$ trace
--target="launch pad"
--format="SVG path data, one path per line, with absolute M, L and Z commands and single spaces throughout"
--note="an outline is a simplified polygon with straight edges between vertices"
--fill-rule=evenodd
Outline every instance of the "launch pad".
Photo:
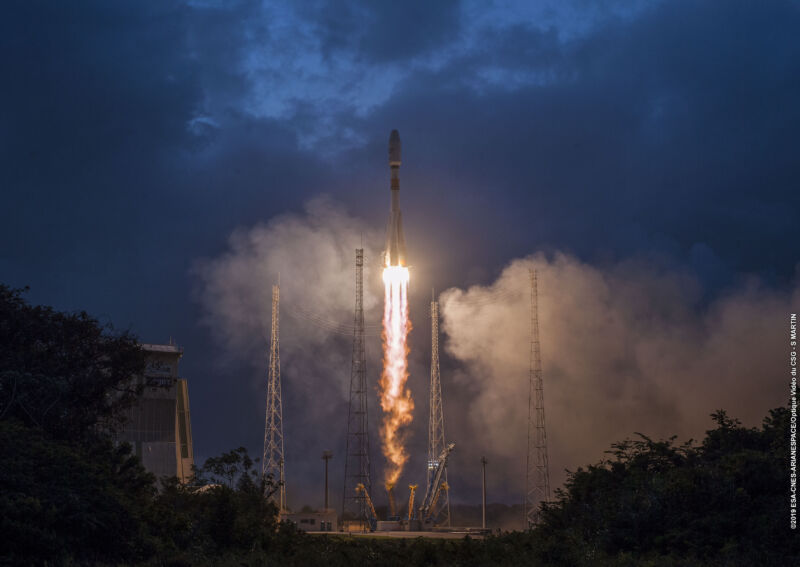
M 428 539 L 462 539 L 468 536 L 474 539 L 482 539 L 491 534 L 491 530 L 475 527 L 452 527 L 450 528 L 434 528 L 431 530 L 384 530 L 370 531 L 366 530 L 350 531 L 346 530 L 337 532 L 333 531 L 306 531 L 311 535 L 321 535 L 330 537 L 351 538 L 405 539 L 427 538 Z
M 355 532 L 348 534 L 354 537 L 375 538 L 414 539 L 418 538 L 439 539 L 462 539 L 468 536 L 474 539 L 483 539 L 490 531 L 477 528 L 452 528 L 451 530 L 445 531 L 385 531 L 367 532 L 365 533 Z M 324 534 L 327 532 L 320 532 L 319 533 Z
M 431 371 L 425 491 L 420 503 L 415 500 L 417 484 L 409 484 L 408 504 L 395 501 L 395 489 L 408 459 L 404 429 L 412 423 L 415 401 L 406 385 L 408 378 L 408 335 L 411 328 L 409 313 L 409 267 L 399 202 L 401 154 L 401 143 L 398 131 L 393 129 L 389 138 L 390 210 L 383 253 L 384 313 L 382 322 L 383 370 L 378 384 L 380 408 L 383 412 L 380 430 L 381 447 L 386 461 L 383 484 L 387 494 L 389 510 L 384 519 L 379 520 L 370 496 L 379 484 L 372 481 L 367 408 L 370 389 L 366 375 L 365 330 L 363 299 L 364 248 L 356 249 L 355 313 L 353 326 L 347 329 L 354 335 L 347 426 L 344 488 L 339 528 L 342 535 L 385 537 L 430 537 L 447 539 L 488 534 L 485 525 L 485 458 L 484 463 L 484 519 L 482 528 L 451 528 L 449 485 L 447 479 L 447 458 L 454 445 L 445 438 L 439 356 L 439 304 L 434 296 L 431 302 Z M 525 511 L 529 526 L 535 524 L 538 502 L 549 501 L 549 476 L 547 459 L 538 328 L 537 279 L 531 270 L 531 357 Z M 263 463 L 268 463 L 269 473 L 279 481 L 280 490 L 277 504 L 282 511 L 286 509 L 283 459 L 282 405 L 280 395 L 280 366 L 278 350 L 278 288 L 274 285 L 269 379 Z M 327 472 L 326 468 L 326 507 L 327 512 Z M 531 416 L 536 416 L 535 428 Z

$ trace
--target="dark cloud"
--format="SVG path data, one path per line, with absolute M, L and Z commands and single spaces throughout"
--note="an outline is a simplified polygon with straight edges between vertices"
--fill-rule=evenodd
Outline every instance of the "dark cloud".
M 453 181 L 443 194 L 490 194 L 499 214 L 512 216 L 506 227 L 530 226 L 507 237 L 531 241 L 537 245 L 564 245 L 584 256 L 605 248 L 620 254 L 658 249 L 685 255 L 696 243 L 704 243 L 736 271 L 761 271 L 775 265 L 777 255 L 787 259 L 779 269 L 788 277 L 794 266 L 790 243 L 783 237 L 790 229 L 798 194 L 791 189 L 797 170 L 789 124 L 800 124 L 796 107 L 787 102 L 800 93 L 792 68 L 800 68 L 800 52 L 792 30 L 798 22 L 797 9 L 776 5 L 755 17 L 744 7 L 725 9 L 723 31 L 711 8 L 669 4 L 645 14 L 635 25 L 615 22 L 573 45 L 561 46 L 551 41 L 547 56 L 504 58 L 507 74 L 548 70 L 551 60 L 559 60 L 559 76 L 541 85 L 486 85 L 479 94 L 464 87 L 465 80 L 486 65 L 482 53 L 459 61 L 457 67 L 408 80 L 400 93 L 377 113 L 386 123 L 393 119 L 425 144 L 421 177 L 434 170 L 453 171 Z M 484 209 L 473 208 L 474 224 L 492 222 Z M 531 44 L 541 45 L 542 33 L 531 31 Z M 524 27 L 513 31 L 524 36 Z
M 402 61 L 443 46 L 457 35 L 460 22 L 459 2 L 452 0 L 432 2 L 416 1 L 402 3 L 388 2 L 379 3 L 358 1 L 334 2 L 324 2 L 322 7 L 306 8 L 304 15 L 317 21 L 325 49 L 335 51 L 357 48 L 360 57 L 380 63 Z
M 362 52 L 368 57 L 373 58 L 380 62 L 405 59 L 443 46 L 446 40 L 453 38 L 458 29 L 459 21 L 459 3 L 451 0 L 433 3 L 422 0 L 403 4 L 390 2 L 376 6 L 371 16 L 375 19 L 371 22 L 362 22 L 366 32 L 359 46 Z
M 153 202 L 162 182 L 153 170 L 162 169 L 162 161 L 177 149 L 192 142 L 185 128 L 200 95 L 193 69 L 182 47 L 185 32 L 180 7 L 162 3 L 149 14 L 129 6 L 101 2 L 74 7 L 57 4 L 18 3 L 4 12 L 2 66 L 8 79 L 2 93 L 4 112 L 3 150 L 0 162 L 4 186 L 13 200 L 2 222 L 2 241 L 11 244 L 2 255 L 12 263 L 43 262 L 59 271 L 71 268 L 60 264 L 65 257 L 83 264 L 78 271 L 107 263 L 118 247 L 135 252 L 129 234 L 141 229 L 142 203 Z

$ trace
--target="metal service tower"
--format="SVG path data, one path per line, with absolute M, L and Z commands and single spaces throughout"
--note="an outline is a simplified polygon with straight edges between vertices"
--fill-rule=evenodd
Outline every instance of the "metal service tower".
M 370 453 L 369 448 L 367 395 L 368 391 L 366 375 L 365 332 L 363 306 L 363 270 L 364 260 L 363 249 L 356 249 L 355 286 L 356 290 L 349 403 L 347 427 L 344 488 L 342 506 L 342 519 L 348 518 L 362 521 L 362 530 L 367 528 L 369 505 L 366 495 L 370 493 L 371 487 Z M 362 490 L 355 490 L 360 485 L 364 486 Z
M 538 317 L 538 286 L 536 270 L 530 270 L 531 300 L 531 330 L 530 349 L 528 434 L 526 478 L 525 519 L 529 529 L 539 522 L 539 503 L 550 501 L 549 470 L 543 394 L 543 382 Z
M 432 476 L 435 472 L 440 455 L 447 445 L 445 440 L 439 355 L 439 305 L 434 297 L 431 303 L 431 369 L 429 413 L 428 457 L 427 464 L 426 486 L 430 490 Z M 440 498 L 431 514 L 437 524 L 450 526 L 450 509 L 449 490 L 445 490 L 444 498 Z M 445 467 L 443 474 L 443 480 L 447 484 L 447 471 Z
M 279 482 L 278 499 L 277 503 L 281 513 L 286 512 L 286 497 L 284 471 L 284 450 L 281 387 L 279 347 L 279 285 L 274 285 L 272 289 L 272 307 L 271 338 L 267 392 L 265 428 L 262 462 L 262 476 L 269 476 Z

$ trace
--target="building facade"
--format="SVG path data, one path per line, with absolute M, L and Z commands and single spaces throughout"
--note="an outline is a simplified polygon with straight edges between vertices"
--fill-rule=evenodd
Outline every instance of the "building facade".
M 176 476 L 183 482 L 187 482 L 192 476 L 193 454 L 190 413 L 187 381 L 179 377 L 178 364 L 184 349 L 175 345 L 141 344 L 147 355 L 147 363 L 144 375 L 136 379 L 144 388 L 138 402 L 128 410 L 126 424 L 118 439 L 131 443 L 145 468 L 159 478 Z
M 316 512 L 302 512 L 281 514 L 280 521 L 289 521 L 294 523 L 302 531 L 324 532 L 339 531 L 337 514 L 335 510 L 330 509 Z

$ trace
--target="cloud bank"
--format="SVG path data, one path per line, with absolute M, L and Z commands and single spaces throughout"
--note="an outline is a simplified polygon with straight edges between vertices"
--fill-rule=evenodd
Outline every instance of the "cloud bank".
M 266 223 L 247 229 L 239 228 L 229 237 L 229 249 L 218 257 L 199 261 L 195 269 L 200 285 L 197 295 L 205 311 L 203 321 L 221 342 L 229 355 L 249 360 L 255 368 L 264 369 L 270 333 L 272 286 L 281 280 L 281 357 L 292 367 L 302 366 L 304 372 L 296 372 L 303 385 L 309 386 L 331 369 L 349 368 L 350 353 L 340 348 L 351 340 L 354 302 L 355 249 L 365 242 L 364 293 L 364 311 L 370 313 L 379 308 L 380 290 L 374 284 L 380 253 L 368 244 L 380 241 L 379 234 L 364 222 L 351 216 L 338 204 L 323 195 L 306 202 L 304 213 L 281 215 Z
M 540 325 L 552 487 L 562 484 L 565 471 L 601 459 L 611 443 L 638 431 L 655 436 L 699 437 L 710 425 L 708 414 L 719 407 L 755 426 L 770 408 L 785 403 L 785 323 L 790 310 L 800 308 L 800 288 L 782 290 L 768 287 L 756 278 L 744 278 L 739 286 L 708 300 L 694 273 L 642 260 L 628 260 L 597 267 L 564 253 L 536 254 L 510 262 L 493 283 L 464 290 L 454 286 L 441 294 L 442 372 L 446 435 L 457 444 L 448 474 L 455 501 L 469 502 L 479 483 L 475 465 L 484 454 L 489 458 L 494 500 L 516 502 L 523 492 L 527 418 L 530 322 L 529 269 L 538 270 Z M 380 250 L 368 244 L 382 242 L 381 233 L 325 197 L 310 200 L 302 214 L 282 215 L 265 224 L 233 232 L 227 252 L 197 264 L 198 293 L 208 324 L 231 360 L 247 360 L 252 370 L 250 382 L 238 386 L 260 394 L 251 401 L 262 413 L 271 309 L 271 283 L 281 277 L 281 350 L 288 465 L 304 475 L 315 475 L 316 463 L 307 452 L 331 447 L 343 457 L 352 336 L 348 331 L 354 307 L 353 250 L 365 239 L 365 316 L 368 327 L 368 379 L 377 385 L 380 368 L 378 325 L 381 309 Z M 428 321 L 418 297 L 411 316 L 416 329 L 410 362 L 412 392 L 417 406 L 410 434 L 408 480 L 416 482 L 424 463 L 427 423 Z M 378 479 L 383 465 L 377 437 L 379 412 L 376 390 L 370 399 L 373 476 Z M 332 483 L 336 486 L 343 471 L 336 469 Z
M 543 364 L 545 405 L 552 484 L 557 487 L 564 479 L 563 470 L 599 460 L 611 443 L 638 431 L 655 436 L 699 437 L 710 425 L 708 414 L 721 407 L 750 425 L 757 425 L 768 409 L 786 403 L 786 326 L 790 310 L 800 308 L 800 287 L 790 292 L 766 288 L 756 278 L 704 305 L 698 281 L 690 274 L 664 270 L 646 261 L 625 261 L 601 269 L 559 252 L 550 257 L 538 254 L 511 262 L 492 285 L 449 289 L 440 296 L 446 352 L 462 366 L 453 376 L 452 389 L 466 386 L 474 393 L 456 416 L 457 431 L 469 433 L 469 452 L 492 451 L 495 455 L 494 472 L 512 492 L 522 489 L 526 440 L 530 326 L 529 269 L 538 270 L 539 318 Z

